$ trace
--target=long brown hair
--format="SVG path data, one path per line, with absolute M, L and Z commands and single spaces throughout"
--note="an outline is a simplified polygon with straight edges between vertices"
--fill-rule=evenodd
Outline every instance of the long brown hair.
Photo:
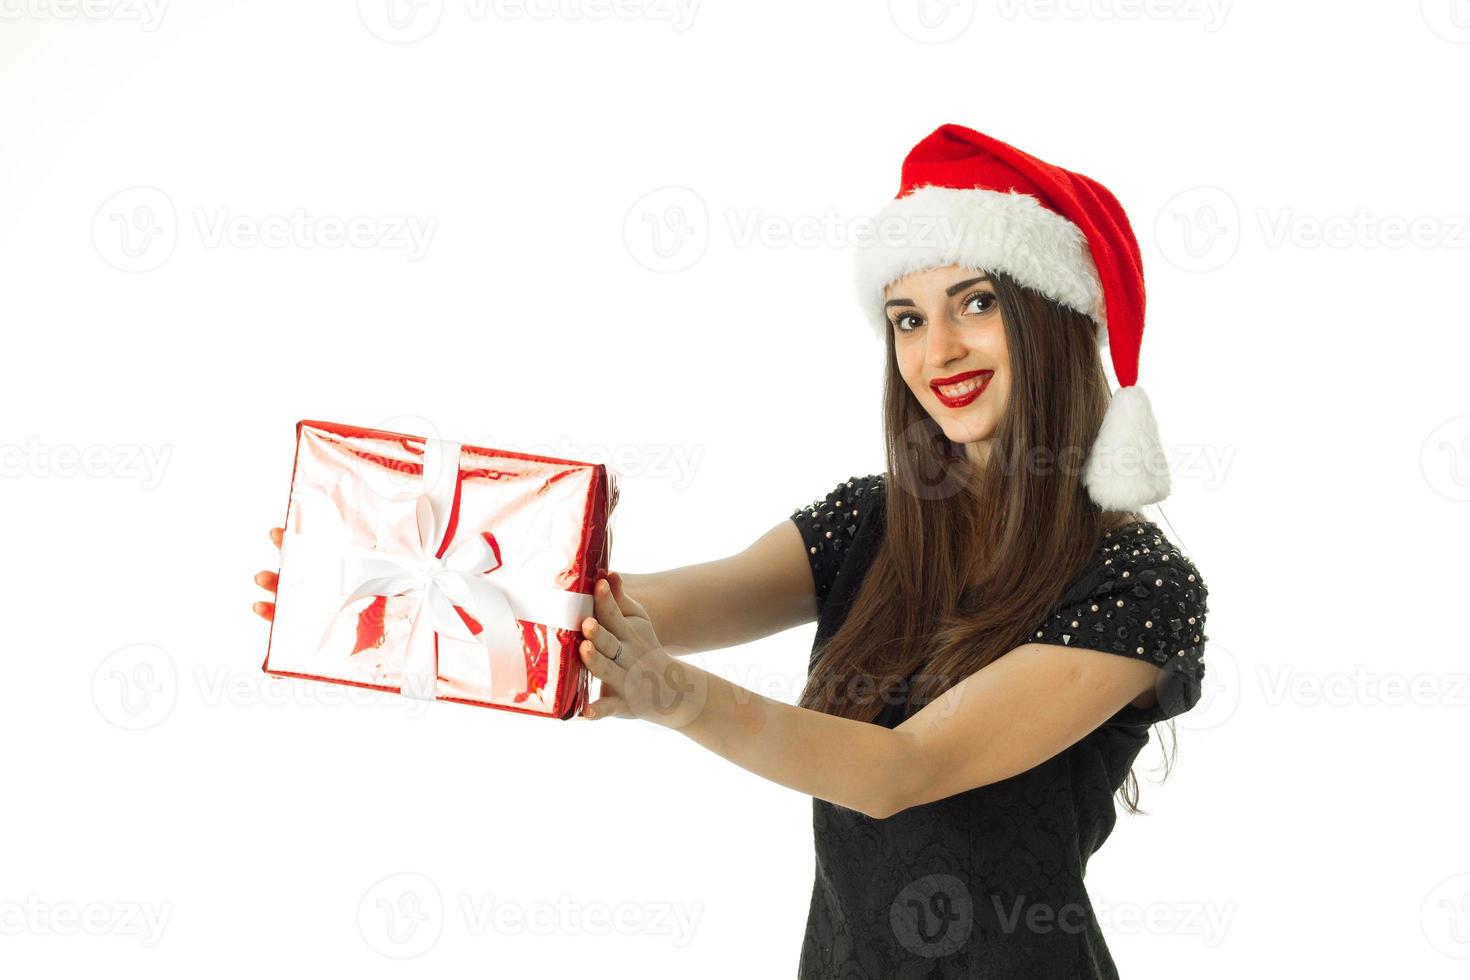
M 898 373 L 892 329 L 885 331 L 886 369 L 883 413 L 886 453 L 884 531 L 873 560 L 838 631 L 826 640 L 813 664 L 798 704 L 835 715 L 873 722 L 888 703 L 907 703 L 916 711 L 971 674 L 1028 641 L 1096 551 L 1105 529 L 1139 516 L 1101 510 L 1089 497 L 1082 482 L 1083 465 L 1110 399 L 1092 320 L 995 271 L 987 271 L 1001 306 L 1010 361 L 1009 400 L 984 465 L 971 465 L 963 446 L 947 438 Z M 1131 770 L 1122 791 L 1125 807 L 1137 813 L 1137 779 Z

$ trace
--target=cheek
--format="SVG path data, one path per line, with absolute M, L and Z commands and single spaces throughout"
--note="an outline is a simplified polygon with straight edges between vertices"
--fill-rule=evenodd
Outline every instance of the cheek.
M 895 350 L 895 362 L 900 376 L 909 387 L 917 392 L 923 387 L 923 367 L 922 352 L 917 353 L 906 348 L 913 346 L 900 344 Z

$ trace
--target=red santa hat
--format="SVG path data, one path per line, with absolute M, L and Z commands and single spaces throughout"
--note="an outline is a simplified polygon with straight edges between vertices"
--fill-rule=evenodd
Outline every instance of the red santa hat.
M 874 234 L 857 250 L 856 275 L 860 299 L 878 334 L 891 329 L 884 311 L 884 288 L 908 273 L 952 264 L 1002 273 L 1067 307 L 1087 315 L 1097 324 L 1099 348 L 1109 350 L 1119 389 L 1114 393 L 1087 461 L 1084 482 L 1092 500 L 1107 510 L 1131 510 L 1166 498 L 1170 481 L 1149 399 L 1136 382 L 1145 306 L 1140 250 L 1126 215 L 1113 194 L 1093 179 L 1047 163 L 991 137 L 962 126 L 947 123 L 920 141 L 903 161 L 900 192 L 875 217 Z

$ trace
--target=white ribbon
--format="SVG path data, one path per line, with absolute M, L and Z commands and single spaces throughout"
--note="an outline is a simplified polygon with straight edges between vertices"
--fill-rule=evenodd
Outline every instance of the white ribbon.
M 593 599 L 588 595 L 529 583 L 504 566 L 491 547 L 477 535 L 453 544 L 441 559 L 437 555 L 447 530 L 459 474 L 460 443 L 435 439 L 425 440 L 422 489 L 415 497 L 417 544 L 409 553 L 393 553 L 372 549 L 353 548 L 342 556 L 342 591 L 348 596 L 338 613 L 363 597 L 405 595 L 419 598 L 412 615 L 400 686 L 402 695 L 434 701 L 438 686 L 435 633 L 470 641 L 478 640 L 488 655 L 491 700 L 506 701 L 529 687 L 519 619 L 575 631 L 592 611 Z M 476 638 L 455 608 L 457 604 L 482 625 Z

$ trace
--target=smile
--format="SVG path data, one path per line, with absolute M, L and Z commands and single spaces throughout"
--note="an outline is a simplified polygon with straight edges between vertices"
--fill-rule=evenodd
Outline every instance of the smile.
M 950 408 L 958 408 L 970 404 L 982 394 L 993 376 L 994 371 L 971 371 L 962 374 L 936 380 L 930 383 L 931 389 L 941 403 Z

